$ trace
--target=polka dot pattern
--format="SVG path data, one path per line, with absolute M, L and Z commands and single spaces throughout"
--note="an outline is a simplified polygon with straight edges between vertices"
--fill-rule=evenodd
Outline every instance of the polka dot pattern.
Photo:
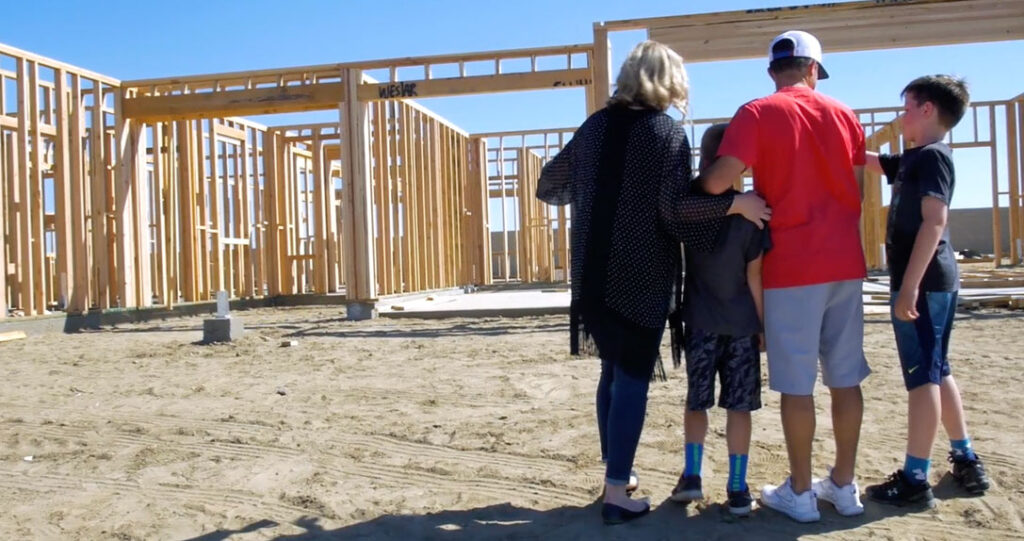
M 604 304 L 634 324 L 655 329 L 665 325 L 675 275 L 680 272 L 680 241 L 700 251 L 711 251 L 732 200 L 732 195 L 716 196 L 690 194 L 691 172 L 690 146 L 682 125 L 666 114 L 652 111 L 632 125 L 627 144 L 621 191 L 614 215 L 594 216 L 594 220 L 614 220 L 610 239 L 588 239 L 608 112 L 604 109 L 588 118 L 561 152 L 544 167 L 537 189 L 537 197 L 551 204 L 571 204 L 572 221 L 571 242 L 572 252 L 571 275 L 573 300 L 580 299 L 587 242 L 610 242 Z

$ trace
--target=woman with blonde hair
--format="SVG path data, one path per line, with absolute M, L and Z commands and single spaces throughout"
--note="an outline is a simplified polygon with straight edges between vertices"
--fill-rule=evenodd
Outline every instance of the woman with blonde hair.
M 648 387 L 659 361 L 659 350 L 673 296 L 678 301 L 681 269 L 680 241 L 702 251 L 712 250 L 723 216 L 739 213 L 760 226 L 771 216 L 762 199 L 753 194 L 712 196 L 690 194 L 691 152 L 683 126 L 665 113 L 672 105 L 686 114 L 689 84 L 681 56 L 658 42 L 646 41 L 633 48 L 619 72 L 616 91 L 606 107 L 588 117 L 562 151 L 543 168 L 536 197 L 552 205 L 572 204 L 572 287 L 570 352 L 596 352 L 601 360 L 601 374 L 597 390 L 596 405 L 602 456 L 607 463 L 602 517 L 606 524 L 619 524 L 646 515 L 650 509 L 649 501 L 631 499 L 628 491 L 633 461 L 645 417 Z M 673 317 L 673 360 L 679 364 L 679 318 Z

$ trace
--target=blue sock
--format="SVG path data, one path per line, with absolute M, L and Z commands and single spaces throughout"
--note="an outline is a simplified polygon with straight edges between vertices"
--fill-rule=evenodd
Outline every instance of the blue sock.
M 727 490 L 733 492 L 745 490 L 747 487 L 746 480 L 746 476 L 748 460 L 748 455 L 744 454 L 729 454 L 729 474 Z
M 703 451 L 703 444 L 695 443 L 685 443 L 685 462 L 684 475 L 687 476 L 695 475 L 699 476 L 701 471 L 701 467 Z
M 972 444 L 969 437 L 961 440 L 950 440 L 951 450 L 952 450 L 954 459 L 976 460 L 976 455 L 973 450 Z
M 930 464 L 930 459 L 915 457 L 907 454 L 904 467 L 904 474 L 907 480 L 912 484 L 919 484 L 926 483 L 928 479 L 928 475 Z

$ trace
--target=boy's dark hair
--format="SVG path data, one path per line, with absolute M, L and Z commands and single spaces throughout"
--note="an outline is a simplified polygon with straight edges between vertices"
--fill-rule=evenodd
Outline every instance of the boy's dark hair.
M 719 147 L 723 139 L 728 123 L 720 123 L 711 125 L 707 128 L 701 138 L 700 151 L 700 161 L 701 167 L 705 167 L 709 165 L 716 159 Z
M 953 128 L 963 118 L 970 99 L 966 83 L 964 79 L 946 75 L 921 76 L 907 85 L 901 93 L 901 97 L 910 96 L 919 104 L 930 102 L 937 108 L 940 124 L 948 130 Z
M 788 56 L 781 58 L 777 58 L 769 63 L 769 68 L 773 73 L 778 74 L 793 70 L 803 71 L 815 61 L 807 57 L 800 57 Z M 787 39 L 783 39 L 774 44 L 772 50 L 772 54 L 791 53 L 794 51 L 794 44 L 792 40 Z

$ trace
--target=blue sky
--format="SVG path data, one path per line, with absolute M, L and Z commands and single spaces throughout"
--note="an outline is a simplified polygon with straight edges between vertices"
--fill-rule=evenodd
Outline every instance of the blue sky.
M 7 1 L 0 10 L 0 42 L 122 79 L 131 79 L 413 56 L 592 42 L 592 24 L 597 21 L 793 5 L 807 0 L 713 0 L 627 2 L 608 0 L 569 2 L 522 0 L 516 2 L 422 1 L 271 1 L 185 0 L 170 2 L 109 1 L 95 2 L 36 0 L 32 2 Z M 830 54 L 825 42 L 825 63 L 833 77 L 818 88 L 855 108 L 899 105 L 899 90 L 915 76 L 931 73 L 954 73 L 968 78 L 975 101 L 1008 99 L 1024 92 L 1024 70 L 1009 68 L 1008 60 L 1024 57 L 1024 41 L 855 53 Z M 470 132 L 577 126 L 585 117 L 583 91 L 576 89 L 421 100 L 426 106 Z M 773 91 L 762 59 L 688 65 L 692 88 L 691 117 L 730 116 L 741 103 Z M 961 151 L 957 159 L 959 185 L 954 207 L 990 206 L 988 158 Z M 644 36 L 642 32 L 613 33 L 613 65 L 616 69 L 627 51 Z M 331 120 L 331 113 L 314 113 L 304 116 L 257 117 L 267 124 L 311 120 Z

